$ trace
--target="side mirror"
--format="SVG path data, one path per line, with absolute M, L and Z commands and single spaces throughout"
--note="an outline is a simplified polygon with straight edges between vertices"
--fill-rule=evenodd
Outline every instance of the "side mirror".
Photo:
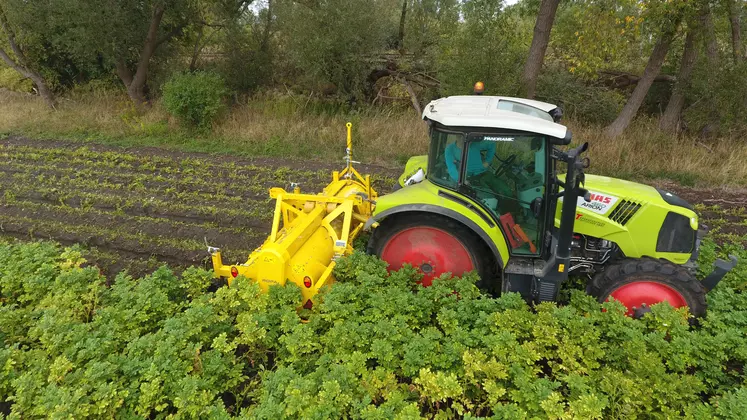
M 541 197 L 536 197 L 530 204 L 530 209 L 533 213 L 535 217 L 535 218 L 539 218 L 541 215 L 543 200 Z
M 422 168 L 419 168 L 417 172 L 410 177 L 405 181 L 404 186 L 408 186 L 414 184 L 422 182 L 425 178 L 425 173 Z

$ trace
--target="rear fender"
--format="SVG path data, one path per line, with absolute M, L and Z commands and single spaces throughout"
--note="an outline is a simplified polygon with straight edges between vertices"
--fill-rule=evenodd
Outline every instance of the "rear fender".
M 381 212 L 370 218 L 366 225 L 365 229 L 370 229 L 374 223 L 382 223 L 388 218 L 406 214 L 421 213 L 427 213 L 436 214 L 456 220 L 474 232 L 485 244 L 491 251 L 497 263 L 499 268 L 503 268 L 508 260 L 508 250 L 505 240 L 496 225 L 490 226 L 481 219 L 476 221 L 455 210 L 431 204 L 406 204 L 394 207 Z

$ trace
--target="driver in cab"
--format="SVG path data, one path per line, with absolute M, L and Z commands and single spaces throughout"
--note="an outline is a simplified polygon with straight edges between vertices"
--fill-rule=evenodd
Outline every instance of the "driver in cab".
M 497 194 L 508 197 L 512 196 L 510 188 L 504 182 L 494 175 L 490 168 L 490 164 L 495 155 L 496 145 L 494 141 L 474 141 L 469 143 L 469 149 L 467 155 L 466 176 L 465 183 L 478 186 L 482 185 Z M 456 182 L 458 179 L 461 163 L 462 153 L 465 141 L 462 137 L 458 137 L 455 142 L 448 145 L 445 150 L 444 158 L 450 178 Z

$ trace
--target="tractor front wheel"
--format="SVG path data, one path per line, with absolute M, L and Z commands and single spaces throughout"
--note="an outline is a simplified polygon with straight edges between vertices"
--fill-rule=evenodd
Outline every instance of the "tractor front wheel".
M 649 310 L 650 306 L 656 303 L 667 302 L 674 307 L 689 306 L 690 313 L 696 316 L 703 316 L 706 310 L 705 290 L 702 284 L 685 269 L 669 262 L 650 259 L 628 259 L 609 267 L 595 277 L 590 283 L 587 290 L 589 294 L 598 298 L 601 303 L 612 297 L 627 306 L 629 316 L 639 317 Z
M 455 276 L 460 276 L 475 269 L 482 279 L 481 283 L 490 286 L 495 276 L 496 264 L 492 255 L 482 240 L 469 229 L 457 221 L 443 216 L 419 213 L 417 214 L 392 216 L 382 221 L 380 226 L 374 229 L 368 245 L 368 252 L 381 258 L 389 264 L 389 271 L 399 270 L 404 264 L 409 264 L 419 269 L 423 275 L 422 286 L 430 286 L 433 279 L 448 272 Z

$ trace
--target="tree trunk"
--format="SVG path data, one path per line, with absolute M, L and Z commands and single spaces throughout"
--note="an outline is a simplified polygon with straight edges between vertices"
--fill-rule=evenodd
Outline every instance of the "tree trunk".
M 740 19 L 741 15 L 741 0 L 727 0 L 727 4 L 731 28 L 732 42 L 732 46 L 734 61 L 735 63 L 739 63 L 743 58 L 744 53 L 742 48 Z
M 665 131 L 672 132 L 678 131 L 679 124 L 682 111 L 685 101 L 685 91 L 689 86 L 693 69 L 694 69 L 697 56 L 697 51 L 695 47 L 695 41 L 697 28 L 689 28 L 685 41 L 682 58 L 678 76 L 672 94 L 665 110 L 660 120 L 660 128 Z
M 407 8 L 409 0 L 401 0 L 403 1 L 400 19 L 399 25 L 398 42 L 398 49 L 401 55 L 405 53 L 404 43 Z
M 25 77 L 31 79 L 36 86 L 39 94 L 45 102 L 50 108 L 55 109 L 56 100 L 54 95 L 49 88 L 46 82 L 40 73 L 34 70 L 29 66 L 24 53 L 20 47 L 16 42 L 15 38 L 15 34 L 11 28 L 2 9 L 0 9 L 0 28 L 5 34 L 8 40 L 8 44 L 16 58 L 15 60 L 8 55 L 4 49 L 0 48 L 0 58 L 10 67 Z
M 558 6 L 560 0 L 542 0 L 535 26 L 531 45 L 522 75 L 520 95 L 529 98 L 534 98 L 536 93 L 536 86 L 538 77 L 541 70 L 549 40 L 551 31 Z
M 263 35 L 260 50 L 267 54 L 269 51 L 269 45 L 270 39 L 272 32 L 272 22 L 274 10 L 273 7 L 273 0 L 267 0 L 267 19 Z
M 718 72 L 720 64 L 720 60 L 711 9 L 708 3 L 706 2 L 700 12 L 700 18 L 703 29 L 706 57 L 708 67 L 711 71 L 707 73 L 708 82 L 709 86 L 714 85 L 714 74 Z M 720 119 L 720 113 L 718 107 L 714 105 L 712 98 L 705 98 L 706 107 L 709 111 L 709 122 L 699 129 L 702 136 L 707 136 L 718 131 L 718 127 Z
M 422 111 L 419 100 L 412 86 L 406 78 L 402 78 L 402 82 L 404 85 L 411 99 L 411 102 L 418 116 L 422 116 Z
M 202 48 L 201 44 L 204 33 L 204 26 L 201 25 L 199 29 L 198 35 L 193 48 L 192 58 L 191 59 L 189 68 L 191 72 L 195 71 L 197 67 L 197 61 L 199 57 Z
M 132 101 L 138 106 L 147 105 L 146 87 L 149 63 L 157 48 L 165 39 L 161 40 L 157 39 L 158 31 L 165 9 L 160 5 L 155 7 L 143 47 L 140 56 L 134 76 L 123 59 L 119 59 L 116 65 L 117 74 L 123 82 Z
M 636 115 L 661 67 L 668 51 L 675 32 L 674 30 L 666 30 L 661 35 L 649 58 L 647 65 L 639 82 L 617 118 L 610 125 L 606 127 L 604 132 L 606 136 L 614 138 L 620 136 Z
M 714 70 L 717 69 L 719 60 L 717 39 L 715 33 L 715 29 L 712 17 L 712 13 L 709 5 L 706 3 L 701 12 L 701 21 L 703 26 L 704 34 L 705 49 L 709 67 Z

